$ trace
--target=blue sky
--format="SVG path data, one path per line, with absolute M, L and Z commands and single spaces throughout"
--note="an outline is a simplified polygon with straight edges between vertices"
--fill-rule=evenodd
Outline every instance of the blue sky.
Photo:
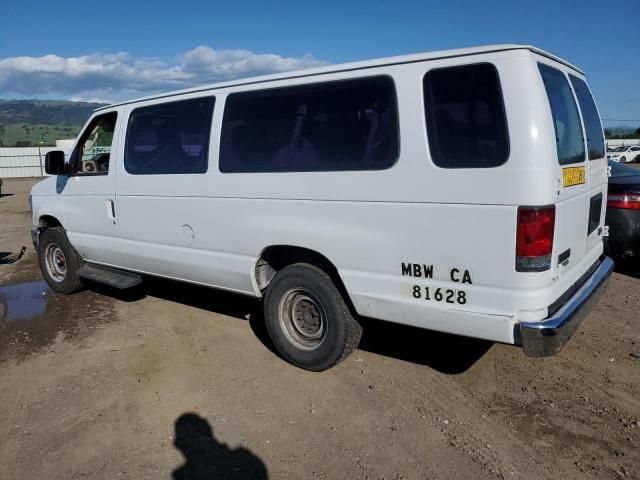
M 627 124 L 640 125 L 640 0 L 600 1 L 545 1 L 534 2 L 498 1 L 376 2 L 372 0 L 306 2 L 211 1 L 104 1 L 100 2 L 11 0 L 3 4 L 0 19 L 0 98 L 57 98 L 118 100 L 228 78 L 399 54 L 500 43 L 533 43 L 585 69 L 603 117 L 606 125 Z

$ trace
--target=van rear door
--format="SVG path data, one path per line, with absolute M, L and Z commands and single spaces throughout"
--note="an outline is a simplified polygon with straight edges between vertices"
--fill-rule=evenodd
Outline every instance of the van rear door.
M 556 206 L 554 245 L 551 267 L 558 277 L 566 279 L 559 286 L 567 288 L 589 268 L 602 252 L 602 225 L 606 202 L 607 168 L 602 127 L 596 107 L 586 83 L 574 71 L 564 71 L 544 63 L 539 63 L 539 70 L 546 90 L 555 131 L 558 168 L 558 195 Z

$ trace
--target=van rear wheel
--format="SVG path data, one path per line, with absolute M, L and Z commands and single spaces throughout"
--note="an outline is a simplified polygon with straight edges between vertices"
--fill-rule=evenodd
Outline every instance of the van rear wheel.
M 362 328 L 354 318 L 340 293 L 329 276 L 322 270 L 312 265 L 304 263 L 297 263 L 284 268 L 277 273 L 269 284 L 264 301 L 265 320 L 268 332 L 278 352 L 291 363 L 306 370 L 319 371 L 326 370 L 346 358 L 357 346 L 361 338 Z
M 40 236 L 38 248 L 38 255 L 39 265 L 44 278 L 52 290 L 58 293 L 69 294 L 77 291 L 83 288 L 83 284 L 81 280 L 77 275 L 78 270 L 82 264 L 82 260 L 68 240 L 65 232 L 62 227 L 55 227 L 44 230 Z

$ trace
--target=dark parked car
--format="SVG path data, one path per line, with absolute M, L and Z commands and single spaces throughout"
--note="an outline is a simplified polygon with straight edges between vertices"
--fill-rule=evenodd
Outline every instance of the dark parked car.
M 611 177 L 609 178 L 606 223 L 610 229 L 608 243 L 609 254 L 616 257 L 628 257 L 640 254 L 640 169 L 633 168 L 611 161 L 607 162 L 611 168 Z

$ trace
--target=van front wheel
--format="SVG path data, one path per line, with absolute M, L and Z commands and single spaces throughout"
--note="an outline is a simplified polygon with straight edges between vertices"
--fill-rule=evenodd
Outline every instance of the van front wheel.
M 319 371 L 326 370 L 346 358 L 357 346 L 361 338 L 362 328 L 352 315 L 343 298 L 331 279 L 324 271 L 310 264 L 298 263 L 284 268 L 277 273 L 268 286 L 264 302 L 264 310 L 267 329 L 276 348 L 283 357 L 294 365 L 308 370 Z
M 80 290 L 83 286 L 81 279 L 77 276 L 77 272 L 82 264 L 82 260 L 68 240 L 65 232 L 62 227 L 53 227 L 43 231 L 39 239 L 38 252 L 39 265 L 44 278 L 52 290 L 58 293 L 69 294 Z

